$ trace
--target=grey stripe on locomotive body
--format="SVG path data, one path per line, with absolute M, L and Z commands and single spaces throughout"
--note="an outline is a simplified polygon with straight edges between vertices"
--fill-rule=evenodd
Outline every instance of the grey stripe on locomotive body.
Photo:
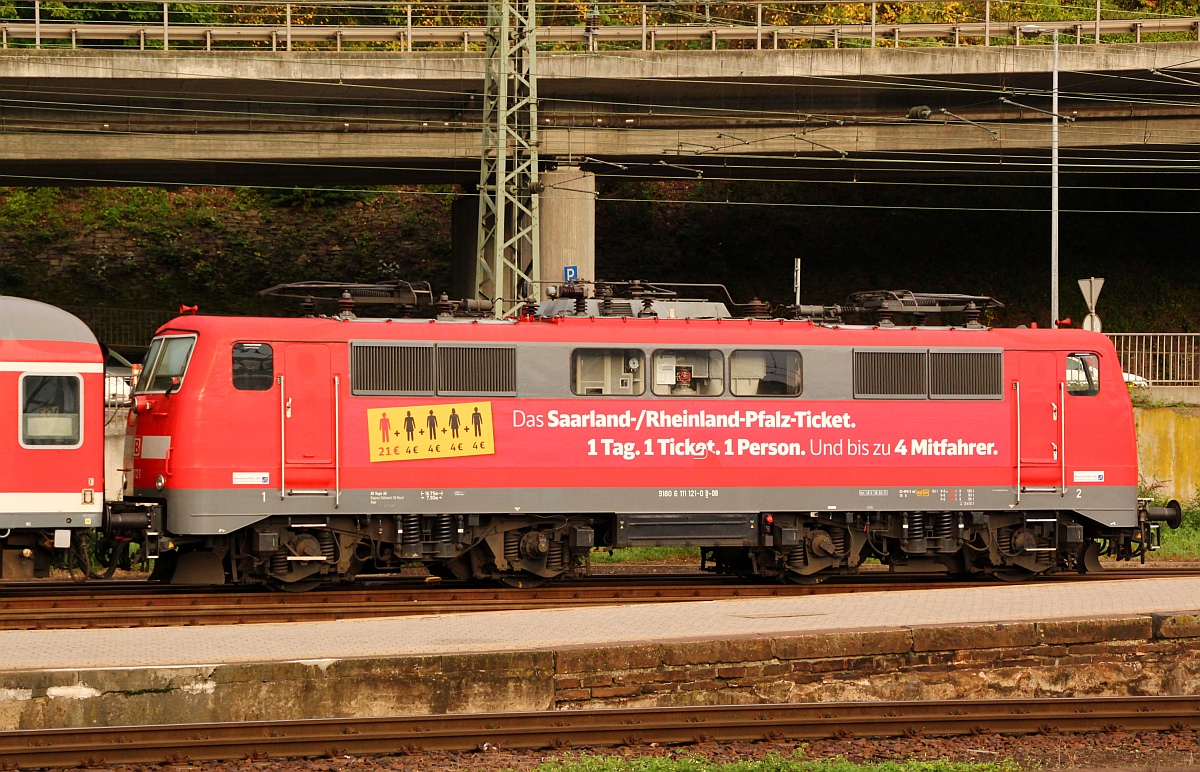
M 1018 505 L 1013 487 L 930 486 L 930 496 L 916 496 L 912 488 L 789 487 L 785 488 L 706 488 L 672 486 L 668 488 L 649 488 L 445 489 L 441 500 L 423 500 L 424 489 L 342 490 L 340 507 L 334 508 L 333 496 L 278 499 L 277 490 L 268 491 L 264 502 L 261 490 L 167 490 L 167 529 L 176 534 L 225 535 L 271 516 L 331 516 L 421 514 L 481 514 L 486 515 L 599 514 L 814 512 L 828 514 L 839 512 L 963 511 L 1075 511 L 1103 526 L 1125 528 L 1137 527 L 1136 488 L 1123 486 L 1069 486 L 1065 496 L 1059 493 L 1022 493 Z M 939 492 L 955 491 L 958 498 L 969 496 L 966 504 L 952 505 L 939 500 Z M 685 496 L 660 497 L 662 490 L 683 491 Z M 147 488 L 137 494 L 151 498 L 162 494 Z
M 101 517 L 95 510 L 86 512 L 52 512 L 20 513 L 4 512 L 0 513 L 0 531 L 38 529 L 65 528 L 79 528 L 88 529 L 96 527 L 95 523 L 100 521 Z
M 517 354 L 517 399 L 578 399 L 587 403 L 630 398 L 616 395 L 602 397 L 574 395 L 571 388 L 571 354 L 578 350 L 615 349 L 642 350 L 649 356 L 657 349 L 718 350 L 727 358 L 732 351 L 763 350 L 797 351 L 801 356 L 803 391 L 798 397 L 770 397 L 788 404 L 805 400 L 853 400 L 852 361 L 854 346 L 788 346 L 775 343 L 758 345 L 752 341 L 736 344 L 712 344 L 701 342 L 644 344 L 628 341 L 573 343 L 568 344 L 531 342 L 508 343 L 491 340 L 476 342 L 423 340 L 395 340 L 351 339 L 349 349 L 355 344 L 492 348 L 499 347 L 515 347 Z M 1004 350 L 998 347 L 946 347 L 920 347 L 935 350 L 999 353 Z M 734 396 L 726 388 L 721 396 L 695 398 L 698 403 L 719 400 L 746 402 L 752 398 Z M 648 388 L 642 397 L 680 405 L 688 401 L 669 397 L 656 397 Z M 513 399 L 509 396 L 479 395 L 497 399 Z M 381 395 L 352 395 L 355 399 L 376 397 Z
M 801 356 L 802 393 L 796 396 L 748 397 L 734 396 L 727 387 L 721 396 L 691 398 L 699 402 L 722 400 L 744 402 L 753 399 L 777 400 L 786 404 L 806 400 L 853 400 L 853 355 L 855 351 L 918 351 L 1002 354 L 1017 350 L 993 346 L 933 346 L 905 347 L 808 345 L 790 346 L 778 343 L 758 344 L 750 340 L 733 344 L 716 344 L 692 341 L 649 344 L 626 341 L 574 343 L 517 342 L 509 343 L 492 340 L 476 342 L 423 340 L 392 340 L 350 339 L 347 354 L 354 345 L 388 345 L 454 348 L 515 348 L 517 357 L 517 398 L 533 399 L 568 398 L 593 402 L 605 399 L 629 399 L 618 395 L 600 397 L 575 395 L 571 388 L 571 355 L 578 350 L 617 349 L 640 350 L 651 356 L 657 349 L 721 351 L 727 361 L 733 351 L 773 350 L 798 352 Z M 642 396 L 670 403 L 683 403 L 688 400 L 654 395 L 648 388 Z M 962 401 L 990 401 L 996 397 L 977 397 Z M 478 395 L 499 399 L 512 399 L 511 395 Z M 356 399 L 382 395 L 377 394 L 363 395 L 353 394 Z

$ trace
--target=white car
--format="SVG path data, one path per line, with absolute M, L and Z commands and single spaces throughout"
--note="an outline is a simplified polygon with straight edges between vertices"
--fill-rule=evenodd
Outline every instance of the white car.
M 1123 378 L 1127 386 L 1138 388 L 1149 388 L 1151 384 L 1147 379 L 1139 375 L 1127 372 L 1123 372 Z

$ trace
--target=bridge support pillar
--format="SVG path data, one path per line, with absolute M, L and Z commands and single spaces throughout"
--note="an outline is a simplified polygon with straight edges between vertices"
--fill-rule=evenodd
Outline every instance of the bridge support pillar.
M 449 291 L 453 299 L 474 299 L 476 290 L 477 246 L 479 223 L 479 198 L 477 194 L 462 194 L 455 197 L 451 205 L 451 275 Z M 433 287 L 435 293 L 441 292 L 439 288 Z
M 560 166 L 557 170 L 540 174 L 540 180 L 544 187 L 540 195 L 540 274 L 541 288 L 537 297 L 545 299 L 545 287 L 564 282 L 564 268 L 571 265 L 578 268 L 577 279 L 595 281 L 595 213 L 596 181 L 594 173 L 584 171 L 576 166 Z

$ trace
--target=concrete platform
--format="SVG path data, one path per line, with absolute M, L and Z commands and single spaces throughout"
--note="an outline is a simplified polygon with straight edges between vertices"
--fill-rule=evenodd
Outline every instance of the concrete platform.
M 1181 693 L 1200 691 L 1200 578 L 1167 578 L 741 600 L 241 626 L 0 632 L 0 729 L 43 727 L 641 705 L 665 705 L 828 700 Z

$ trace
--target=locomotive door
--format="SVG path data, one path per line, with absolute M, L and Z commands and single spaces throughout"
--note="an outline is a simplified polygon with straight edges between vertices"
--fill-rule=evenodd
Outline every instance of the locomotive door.
M 285 495 L 329 495 L 335 484 L 334 449 L 333 383 L 329 347 L 323 344 L 293 343 L 285 348 L 281 399 L 284 488 Z
M 1057 354 L 1046 352 L 1022 352 L 1019 361 L 1019 378 L 1017 385 L 1019 450 L 1018 471 L 1019 484 L 1025 492 L 1054 492 L 1062 485 L 1061 460 L 1064 450 L 1061 446 L 1062 395 L 1061 384 L 1064 374 Z

